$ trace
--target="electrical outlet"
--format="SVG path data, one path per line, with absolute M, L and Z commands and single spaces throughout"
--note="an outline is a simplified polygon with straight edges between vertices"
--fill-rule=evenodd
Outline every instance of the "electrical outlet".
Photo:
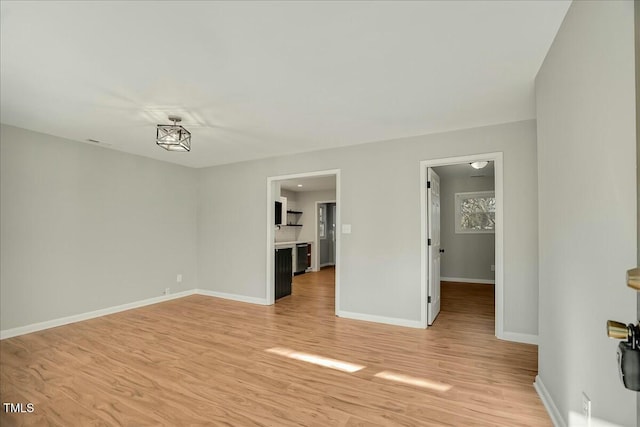
M 177 283 L 181 283 L 182 281 L 182 274 L 178 274 L 177 277 L 176 281 Z
M 495 270 L 495 265 L 491 265 L 491 271 L 494 272 Z
M 582 412 L 587 422 L 590 423 L 591 419 L 591 401 L 587 395 L 583 392 L 582 395 Z
M 165 288 L 163 295 L 169 295 L 170 293 L 170 288 Z

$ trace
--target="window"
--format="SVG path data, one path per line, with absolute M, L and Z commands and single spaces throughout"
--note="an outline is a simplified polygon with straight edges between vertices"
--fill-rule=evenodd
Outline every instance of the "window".
M 326 238 L 326 206 L 327 205 L 323 204 L 319 206 L 318 218 L 319 230 L 319 236 L 322 240 Z
M 455 194 L 455 233 L 495 233 L 495 191 L 483 191 L 481 192 L 468 192 Z

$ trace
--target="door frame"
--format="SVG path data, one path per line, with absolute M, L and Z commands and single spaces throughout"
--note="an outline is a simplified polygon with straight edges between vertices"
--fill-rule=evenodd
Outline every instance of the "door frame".
M 320 249 L 319 224 L 319 219 L 318 210 L 320 204 L 332 203 L 336 203 L 336 218 L 337 214 L 338 204 L 336 200 L 330 200 L 326 201 L 315 201 L 315 216 L 314 214 L 316 230 L 315 228 L 315 239 L 317 247 L 313 252 L 314 254 L 314 264 L 316 268 L 312 271 L 320 271 L 321 267 L 320 262 Z M 338 232 L 337 221 L 335 233 L 336 233 L 336 241 L 335 239 L 336 246 L 335 251 L 336 259 L 336 263 L 333 265 L 337 264 L 337 236 Z
M 421 323 L 424 328 L 428 328 L 428 320 L 426 311 L 428 294 L 427 271 L 426 259 L 427 253 L 427 240 L 426 236 L 427 228 L 426 193 L 427 168 L 432 167 L 453 165 L 478 161 L 494 161 L 494 175 L 496 207 L 495 252 L 495 336 L 504 340 L 504 246 L 503 219 L 504 215 L 503 188 L 503 152 L 493 152 L 469 155 L 434 159 L 420 161 L 420 206 L 421 238 Z
M 265 281 L 266 301 L 266 305 L 273 305 L 275 302 L 274 291 L 274 282 L 275 260 L 274 254 L 275 248 L 275 216 L 274 207 L 275 200 L 274 196 L 276 183 L 279 181 L 300 178 L 328 176 L 335 176 L 336 184 L 336 250 L 335 254 L 336 258 L 335 271 L 335 314 L 337 315 L 340 310 L 340 287 L 341 233 L 339 233 L 341 221 L 341 196 L 340 169 L 332 169 L 317 171 L 267 177 L 266 184 L 266 232 L 266 276 Z M 315 234 L 317 234 L 317 217 L 315 223 L 316 229 Z

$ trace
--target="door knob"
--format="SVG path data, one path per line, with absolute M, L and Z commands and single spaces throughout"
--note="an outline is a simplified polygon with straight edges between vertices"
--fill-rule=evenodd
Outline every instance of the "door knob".
M 627 271 L 627 285 L 632 288 L 637 290 L 640 291 L 640 267 L 633 269 Z
M 609 320 L 607 322 L 607 335 L 611 338 L 623 340 L 627 340 L 630 334 L 630 330 L 628 326 L 620 322 Z
M 607 335 L 611 338 L 625 340 L 625 342 L 620 342 L 617 351 L 617 357 L 620 379 L 626 388 L 635 391 L 640 391 L 640 323 L 636 325 L 631 324 L 625 325 L 620 322 L 607 320 Z

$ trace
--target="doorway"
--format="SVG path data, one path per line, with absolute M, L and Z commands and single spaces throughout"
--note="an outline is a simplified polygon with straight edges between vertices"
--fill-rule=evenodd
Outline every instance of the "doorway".
M 422 324 L 426 329 L 437 314 L 440 296 L 440 272 L 435 270 L 440 266 L 438 261 L 443 249 L 446 255 L 446 247 L 438 248 L 437 254 L 433 250 L 434 240 L 429 241 L 433 232 L 432 216 L 429 211 L 434 208 L 430 193 L 429 175 L 438 167 L 458 165 L 469 165 L 474 162 L 493 162 L 494 172 L 494 201 L 495 215 L 493 221 L 495 221 L 493 233 L 495 237 L 494 246 L 494 262 L 495 277 L 494 312 L 495 322 L 494 327 L 495 335 L 500 339 L 503 335 L 503 194 L 503 164 L 502 153 L 487 153 L 475 155 L 429 160 L 420 162 L 421 221 L 421 291 L 423 298 L 421 306 L 421 316 Z M 438 220 L 438 230 L 440 225 Z
M 317 240 L 319 243 L 318 255 L 319 259 L 316 264 L 321 268 L 329 266 L 335 266 L 336 228 L 336 202 L 324 202 L 320 201 L 316 203 L 317 222 Z
M 440 276 L 440 292 L 436 292 L 431 304 L 434 309 L 428 311 L 428 325 L 432 324 L 440 306 L 443 312 L 443 323 L 453 313 L 476 318 L 475 326 L 492 334 L 495 328 L 494 308 L 495 292 L 495 189 L 494 166 L 492 161 L 478 162 L 434 167 L 427 169 L 428 180 L 431 184 L 427 191 L 427 207 L 428 236 L 432 241 L 428 247 L 436 256 L 428 254 L 430 260 L 428 267 L 433 266 L 429 272 L 430 296 L 433 288 L 433 275 Z M 439 200 L 437 211 L 433 208 L 434 200 Z
M 340 169 L 267 177 L 267 232 L 266 259 L 267 263 L 266 276 L 266 298 L 268 305 L 276 303 L 275 291 L 280 288 L 279 297 L 294 293 L 295 283 L 308 282 L 311 275 L 320 270 L 321 250 L 328 243 L 333 243 L 327 247 L 324 262 L 335 267 L 331 269 L 335 285 L 335 313 L 339 311 L 340 267 L 340 236 L 338 232 L 340 221 Z M 285 257 L 294 267 L 286 273 L 290 278 L 288 293 L 282 293 L 281 281 L 283 276 L 281 269 L 282 261 L 276 270 L 276 258 L 279 252 L 285 252 Z M 324 223 L 324 245 L 318 235 L 318 203 L 324 203 L 323 217 Z M 300 257 L 302 245 L 306 246 L 307 263 L 294 257 Z M 289 250 L 293 259 L 287 257 Z M 302 263 L 306 267 L 297 269 Z M 277 285 L 275 276 L 279 277 Z

